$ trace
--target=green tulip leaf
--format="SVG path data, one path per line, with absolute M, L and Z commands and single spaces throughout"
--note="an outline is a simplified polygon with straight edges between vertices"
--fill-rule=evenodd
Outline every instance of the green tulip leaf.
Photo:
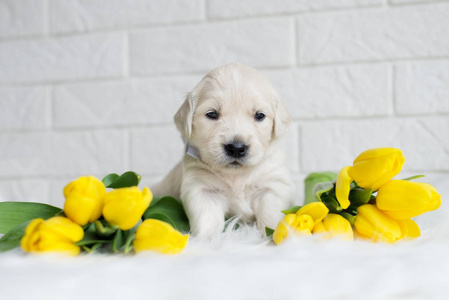
M 129 234 L 124 246 L 124 253 L 126 254 L 133 250 L 133 242 L 136 236 L 135 232 L 134 234 L 129 233 L 131 234 Z
M 102 242 L 98 243 L 94 243 L 93 245 L 89 246 L 81 246 L 83 250 L 89 253 L 92 253 L 98 250 L 103 247 L 105 243 L 101 243 Z
M 178 230 L 176 227 L 176 222 L 169 216 L 165 213 L 157 212 L 150 212 L 152 213 L 147 216 L 150 216 L 146 219 L 156 219 L 165 222 L 169 224 L 173 227 Z
M 166 196 L 156 200 L 158 202 L 156 204 L 152 205 L 147 209 L 143 215 L 143 219 L 157 219 L 168 223 L 174 227 L 177 230 L 183 233 L 189 233 L 190 229 L 189 221 L 185 213 L 182 203 L 170 196 Z
M 273 234 L 275 230 L 268 227 L 265 227 L 265 231 L 267 238 L 272 238 Z
M 90 249 L 92 250 L 93 247 L 98 244 L 103 244 L 110 243 L 110 240 L 106 240 L 99 238 L 96 231 L 96 227 L 94 223 L 90 224 L 88 224 L 88 226 L 85 230 L 83 239 L 75 244 L 75 245 L 85 247 L 83 246 L 87 246 L 92 245 Z
M 326 194 L 322 194 L 324 195 L 321 195 L 320 199 L 323 203 L 329 209 L 329 213 L 338 213 L 342 211 L 343 209 L 340 205 L 336 198 L 334 196 L 330 196 Z
M 96 239 L 84 239 L 74 244 L 77 246 L 83 246 L 94 245 L 94 246 L 98 244 L 104 244 L 111 243 L 111 241 L 109 240 L 99 240 L 98 238 Z
M 408 181 L 409 181 L 417 179 L 418 179 L 426 176 L 424 175 L 417 175 L 409 177 L 408 177 L 404 179 L 401 180 Z
M 37 218 L 47 219 L 59 214 L 62 212 L 62 209 L 49 205 L 40 203 L 28 202 L 0 202 L 0 233 L 5 234 L 10 230 L 27 221 Z
M 104 183 L 107 188 L 114 188 L 112 189 L 120 188 L 136 186 L 138 185 L 141 179 L 141 176 L 134 172 L 130 171 L 128 171 L 117 177 L 114 175 L 118 175 L 116 174 L 110 174 L 106 176 L 103 180 Z M 106 180 L 108 184 L 105 183 Z
M 98 220 L 94 222 L 95 234 L 99 237 L 107 239 L 112 237 L 116 232 L 118 230 L 118 226 L 113 225 L 104 220 Z
M 351 205 L 352 206 L 357 207 L 368 203 L 371 198 L 373 192 L 372 189 L 366 190 L 362 188 L 354 188 L 350 190 L 349 198 Z
M 289 214 L 293 214 L 297 212 L 302 206 L 294 206 L 290 208 L 282 211 L 280 211 L 286 215 Z
M 322 172 L 318 173 L 312 173 L 307 176 L 304 181 L 305 187 L 305 192 L 304 205 L 317 201 L 316 194 L 314 191 L 315 186 L 320 183 L 327 182 L 331 182 L 335 179 L 337 178 L 337 174 L 333 172 Z
M 125 254 L 128 253 L 133 250 L 133 242 L 136 236 L 136 232 L 138 228 L 142 223 L 142 220 L 139 220 L 138 222 L 133 228 L 126 232 L 126 239 L 124 245 L 124 250 L 123 250 Z
M 158 203 L 160 203 L 158 202 L 167 196 L 153 196 L 153 198 L 150 204 L 149 208 L 151 208 L 151 207 L 156 205 Z
M 117 174 L 115 173 L 111 173 L 107 175 L 102 179 L 103 184 L 107 187 L 112 183 L 118 178 L 121 177 Z
M 117 230 L 112 243 L 112 248 L 114 252 L 118 252 L 125 244 L 127 236 L 126 237 L 127 233 L 126 232 L 119 229 Z
M 20 244 L 21 240 L 25 233 L 26 228 L 30 222 L 31 221 L 27 221 L 23 223 L 8 231 L 0 240 L 0 252 L 8 251 L 20 246 Z

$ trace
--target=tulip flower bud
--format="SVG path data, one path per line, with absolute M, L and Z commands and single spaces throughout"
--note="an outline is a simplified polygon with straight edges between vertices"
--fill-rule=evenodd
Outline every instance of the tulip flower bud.
M 64 189 L 64 195 L 66 199 L 64 206 L 64 214 L 73 221 L 82 226 L 90 222 L 94 222 L 101 216 L 104 202 L 104 198 L 106 194 L 106 190 L 104 184 L 98 179 L 93 176 L 86 177 L 81 177 L 67 185 Z
M 297 211 L 296 214 L 287 214 L 281 221 L 278 225 L 273 234 L 273 241 L 278 245 L 287 239 L 290 231 L 296 235 L 310 235 L 312 230 L 316 224 L 322 221 L 329 211 L 323 203 L 319 202 L 314 202 L 304 206 Z
M 378 191 L 376 199 L 377 207 L 385 214 L 394 219 L 400 220 L 409 219 L 429 211 L 435 210 L 441 206 L 441 196 L 435 188 L 429 184 L 402 180 L 391 180 L 382 186 Z
M 80 247 L 75 245 L 75 243 L 81 241 L 84 235 L 84 232 L 81 226 L 67 218 L 58 216 L 49 219 L 45 221 L 41 218 L 32 220 L 25 230 L 25 234 L 21 241 L 21 247 L 28 252 L 62 252 L 75 257 L 80 251 Z
M 321 234 L 325 238 L 332 238 L 336 237 L 345 240 L 352 241 L 354 238 L 352 227 L 349 221 L 345 218 L 337 214 L 329 213 L 322 221 L 316 225 L 313 230 L 313 234 Z
M 169 224 L 160 220 L 152 219 L 147 219 L 137 228 L 136 235 L 133 245 L 136 252 L 147 251 L 154 251 L 166 254 L 175 254 L 181 252 L 186 246 L 188 241 L 189 235 L 183 235 Z
M 383 213 L 374 205 L 368 204 L 360 206 L 357 210 L 358 214 L 357 215 L 354 222 L 354 227 L 356 235 L 374 241 L 382 241 L 391 243 L 396 241 L 400 239 L 402 235 L 401 229 L 397 222 L 389 217 Z
M 348 170 L 349 176 L 361 187 L 375 191 L 384 184 L 400 172 L 405 161 L 401 150 L 394 148 L 375 148 L 363 152 L 354 160 L 353 167 Z
M 142 192 L 135 186 L 131 187 L 114 189 L 106 194 L 103 212 L 104 218 L 111 224 L 119 226 L 120 229 L 124 230 L 128 230 L 135 226 L 142 216 L 145 211 L 148 207 L 151 201 L 153 196 L 151 192 L 148 188 L 144 188 Z

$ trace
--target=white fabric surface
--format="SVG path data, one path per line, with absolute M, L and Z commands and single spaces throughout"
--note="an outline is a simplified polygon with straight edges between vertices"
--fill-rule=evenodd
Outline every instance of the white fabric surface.
M 0 299 L 7 299 L 221 299 L 417 299 L 449 299 L 449 261 L 447 257 L 449 250 L 449 220 L 445 219 L 449 208 L 445 201 L 449 192 L 449 178 L 441 178 L 431 183 L 439 189 L 443 202 L 442 207 L 437 211 L 425 214 L 416 219 L 422 230 L 422 236 L 415 241 L 392 244 L 375 244 L 359 241 L 353 242 L 321 241 L 314 238 L 298 238 L 277 246 L 268 243 L 259 237 L 254 227 L 245 227 L 238 231 L 224 233 L 207 243 L 191 239 L 188 246 L 182 254 L 174 256 L 166 256 L 150 253 L 135 255 L 87 255 L 71 258 L 49 255 L 26 255 L 19 249 L 0 255 Z

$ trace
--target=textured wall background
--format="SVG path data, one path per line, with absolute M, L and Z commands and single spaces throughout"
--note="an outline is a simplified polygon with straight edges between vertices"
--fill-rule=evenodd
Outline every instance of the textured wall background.
M 281 95 L 294 120 L 289 135 L 289 153 L 291 170 L 302 194 L 302 180 L 308 172 L 337 169 L 350 164 L 358 153 L 370 147 L 389 146 L 402 148 L 406 157 L 405 174 L 426 173 L 430 179 L 449 175 L 449 2 L 417 0 L 277 0 L 84 0 L 0 0 L 0 199 L 39 201 L 62 206 L 62 189 L 67 182 L 81 175 L 91 174 L 101 177 L 110 172 L 136 171 L 142 175 L 144 185 L 154 182 L 169 170 L 182 156 L 182 143 L 172 123 L 172 116 L 183 101 L 184 95 L 213 67 L 236 61 L 254 66 L 268 76 Z

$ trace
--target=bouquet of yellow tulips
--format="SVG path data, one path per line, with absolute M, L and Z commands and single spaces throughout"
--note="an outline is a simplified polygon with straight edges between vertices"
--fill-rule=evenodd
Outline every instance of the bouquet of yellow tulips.
M 267 228 L 267 235 L 272 235 L 274 243 L 280 244 L 292 235 L 306 235 L 319 234 L 325 238 L 336 237 L 345 240 L 351 240 L 355 237 L 376 242 L 381 241 L 392 243 L 404 239 L 412 239 L 420 236 L 419 226 L 411 219 L 428 211 L 437 210 L 441 203 L 441 197 L 434 187 L 426 183 L 410 181 L 424 176 L 419 175 L 401 180 L 391 180 L 400 172 L 405 161 L 401 150 L 393 148 L 375 148 L 363 152 L 354 160 L 353 165 L 342 168 L 337 175 L 329 172 L 312 174 L 307 177 L 305 183 L 305 205 L 301 207 L 296 206 L 284 211 L 285 216 L 275 230 Z
M 126 172 L 120 176 L 116 174 L 109 174 L 101 181 L 93 176 L 81 177 L 67 185 L 64 189 L 65 203 L 63 209 L 40 203 L 18 202 L 0 202 L 0 232 L 5 234 L 0 240 L 0 251 L 10 250 L 20 245 L 26 252 L 63 252 L 70 255 L 78 255 L 81 251 L 90 252 L 95 251 L 106 252 L 155 251 L 166 254 L 180 253 L 188 243 L 189 234 L 184 234 L 190 231 L 189 223 L 181 203 L 176 199 L 169 197 L 153 198 L 151 191 L 147 188 L 139 189 L 140 176 L 133 172 Z

